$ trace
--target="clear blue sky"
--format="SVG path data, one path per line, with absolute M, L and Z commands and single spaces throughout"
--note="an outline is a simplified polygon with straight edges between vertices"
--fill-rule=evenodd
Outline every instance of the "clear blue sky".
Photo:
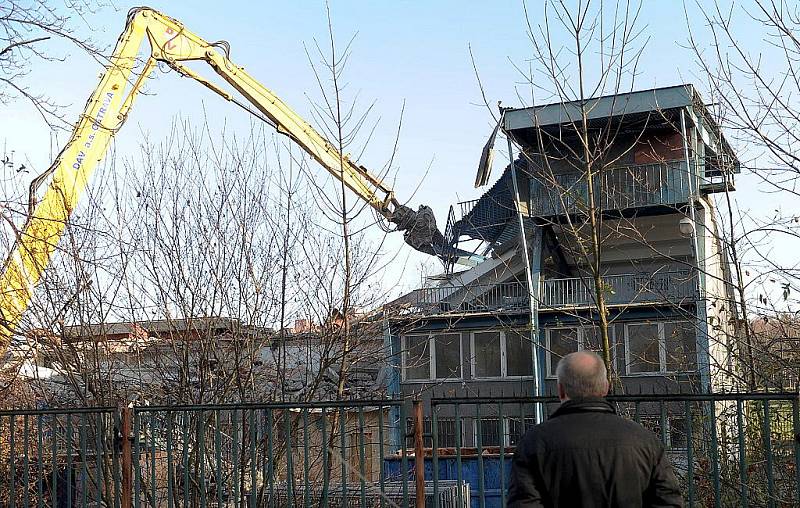
M 335 33 L 341 46 L 357 32 L 346 77 L 349 93 L 358 91 L 362 105 L 376 101 L 374 117 L 382 120 L 361 162 L 369 167 L 381 168 L 390 153 L 402 104 L 405 100 L 405 113 L 395 165 L 398 171 L 396 195 L 405 200 L 420 185 L 410 204 L 431 204 L 443 229 L 449 205 L 479 196 L 483 190 L 473 188 L 476 162 L 492 124 L 477 86 L 468 49 L 471 44 L 490 104 L 521 105 L 516 93 L 529 95 L 512 63 L 525 67 L 532 53 L 521 2 L 459 1 L 443 2 L 373 2 L 333 1 L 331 7 Z M 152 3 L 152 7 L 180 20 L 189 28 L 209 40 L 225 39 L 231 43 L 233 61 L 245 67 L 310 121 L 309 97 L 319 98 L 316 82 L 304 50 L 304 43 L 312 47 L 314 39 L 327 41 L 327 22 L 324 2 L 245 2 L 175 1 Z M 117 155 L 133 155 L 144 131 L 157 140 L 176 113 L 194 118 L 204 105 L 214 128 L 226 122 L 235 130 L 246 131 L 249 120 L 238 108 L 219 99 L 207 90 L 173 74 L 161 74 L 149 89 L 155 94 L 139 98 L 128 125 L 117 138 Z M 645 1 L 640 22 L 644 37 L 649 38 L 635 84 L 640 89 L 697 81 L 693 53 L 682 47 L 687 41 L 683 2 Z M 31 76 L 31 84 L 70 106 L 69 117 L 75 119 L 96 82 L 100 66 L 78 50 L 66 48 L 67 60 L 37 67 Z M 28 159 L 39 171 L 49 164 L 49 138 L 45 126 L 36 120 L 33 110 L 21 101 L 4 107 L 0 141 L 17 152 L 17 160 Z M 107 7 L 88 21 L 97 28 L 92 37 L 110 46 L 122 30 L 127 10 L 135 4 L 118 2 L 115 10 Z M 530 0 L 528 8 L 532 22 L 541 22 L 541 2 Z M 414 266 L 426 257 L 406 251 L 400 260 Z M 758 199 L 755 186 L 748 186 L 747 196 L 740 194 L 739 199 Z M 698 6 L 689 1 L 689 15 L 696 18 Z M 499 153 L 495 176 L 507 159 Z M 392 244 L 395 249 L 402 243 L 398 237 Z

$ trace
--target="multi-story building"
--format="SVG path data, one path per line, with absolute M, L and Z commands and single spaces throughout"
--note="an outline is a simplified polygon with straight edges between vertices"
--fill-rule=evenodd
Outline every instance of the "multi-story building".
M 425 398 L 525 396 L 555 394 L 555 367 L 561 355 L 581 349 L 601 350 L 597 293 L 593 275 L 599 270 L 607 315 L 616 393 L 670 393 L 719 389 L 730 382 L 735 348 L 735 312 L 723 240 L 719 237 L 713 194 L 732 191 L 738 160 L 691 84 L 596 98 L 585 103 L 565 102 L 505 111 L 502 126 L 520 152 L 483 197 L 452 208 L 446 234 L 461 246 L 479 244 L 485 260 L 472 268 L 431 278 L 425 286 L 393 302 L 401 311 L 391 324 L 390 340 L 399 363 L 396 391 Z M 502 422 L 487 415 L 472 420 L 464 414 L 461 442 L 471 444 L 480 424 L 483 445 L 512 445 L 530 415 L 519 415 Z M 439 446 L 453 446 L 455 430 L 453 415 L 438 416 Z M 682 428 L 677 416 L 666 423 L 675 429 Z

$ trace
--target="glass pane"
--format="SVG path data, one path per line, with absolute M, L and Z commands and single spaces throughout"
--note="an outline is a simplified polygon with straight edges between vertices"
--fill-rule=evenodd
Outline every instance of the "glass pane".
M 549 330 L 549 350 L 548 354 L 549 360 L 550 375 L 555 375 L 557 365 L 559 360 L 567 354 L 578 350 L 578 339 L 577 328 L 554 328 Z
M 461 372 L 460 334 L 446 334 L 444 335 L 438 335 L 434 337 L 436 364 L 436 368 L 435 375 L 437 379 L 452 378 L 461 378 Z
M 500 332 L 475 332 L 474 337 L 475 351 L 473 352 L 475 360 L 475 368 L 474 377 L 498 377 L 501 375 L 500 354 Z
M 596 352 L 602 356 L 602 338 L 599 326 L 583 327 L 583 340 L 582 349 Z
M 660 371 L 659 349 L 658 324 L 633 324 L 627 326 L 629 353 L 628 373 L 655 372 Z
M 533 376 L 533 351 L 530 336 L 527 332 L 523 333 L 516 331 L 508 331 L 506 334 L 506 350 L 507 372 L 507 376 Z
M 430 364 L 429 341 L 428 336 L 406 336 L 405 374 L 405 378 L 410 380 L 421 379 L 430 379 Z
M 615 324 L 614 327 L 615 340 L 614 342 L 615 346 L 616 364 L 616 369 L 618 373 L 625 374 L 625 345 L 624 324 Z
M 535 426 L 534 419 L 529 417 L 523 419 L 518 417 L 507 417 L 509 435 L 507 439 L 509 446 L 515 446 L 520 443 L 526 432 Z
M 691 371 L 696 370 L 696 353 L 695 330 L 692 324 L 688 322 L 679 322 L 677 323 L 664 323 L 664 330 L 666 345 L 667 359 L 667 371 Z

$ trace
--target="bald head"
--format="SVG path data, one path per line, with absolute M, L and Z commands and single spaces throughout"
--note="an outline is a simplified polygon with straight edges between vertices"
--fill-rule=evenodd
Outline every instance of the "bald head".
M 607 395 L 609 387 L 607 379 L 607 371 L 603 361 L 596 353 L 589 351 L 578 351 L 565 356 L 559 361 L 556 372 L 558 381 L 559 397 L 563 400 L 596 397 L 603 397 Z

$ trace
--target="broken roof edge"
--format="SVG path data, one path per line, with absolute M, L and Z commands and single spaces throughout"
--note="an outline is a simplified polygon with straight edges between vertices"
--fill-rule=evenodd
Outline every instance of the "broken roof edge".
M 592 120 L 630 115 L 643 114 L 689 107 L 690 121 L 695 123 L 698 119 L 717 136 L 724 151 L 738 164 L 738 159 L 716 121 L 711 115 L 700 94 L 692 84 L 687 83 L 676 85 L 600 96 L 587 99 L 587 119 Z M 509 108 L 504 111 L 503 130 L 510 133 L 540 127 L 561 125 L 575 122 L 581 119 L 581 106 L 579 100 L 564 102 L 557 102 L 522 108 Z
M 692 84 L 682 84 L 668 87 L 600 96 L 586 100 L 588 108 L 588 119 L 606 118 L 610 117 L 684 107 L 692 105 L 697 95 Z M 557 102 L 522 108 L 509 108 L 505 112 L 504 130 L 509 131 L 531 128 L 538 126 L 557 125 L 580 120 L 580 101 L 574 100 L 567 102 Z

